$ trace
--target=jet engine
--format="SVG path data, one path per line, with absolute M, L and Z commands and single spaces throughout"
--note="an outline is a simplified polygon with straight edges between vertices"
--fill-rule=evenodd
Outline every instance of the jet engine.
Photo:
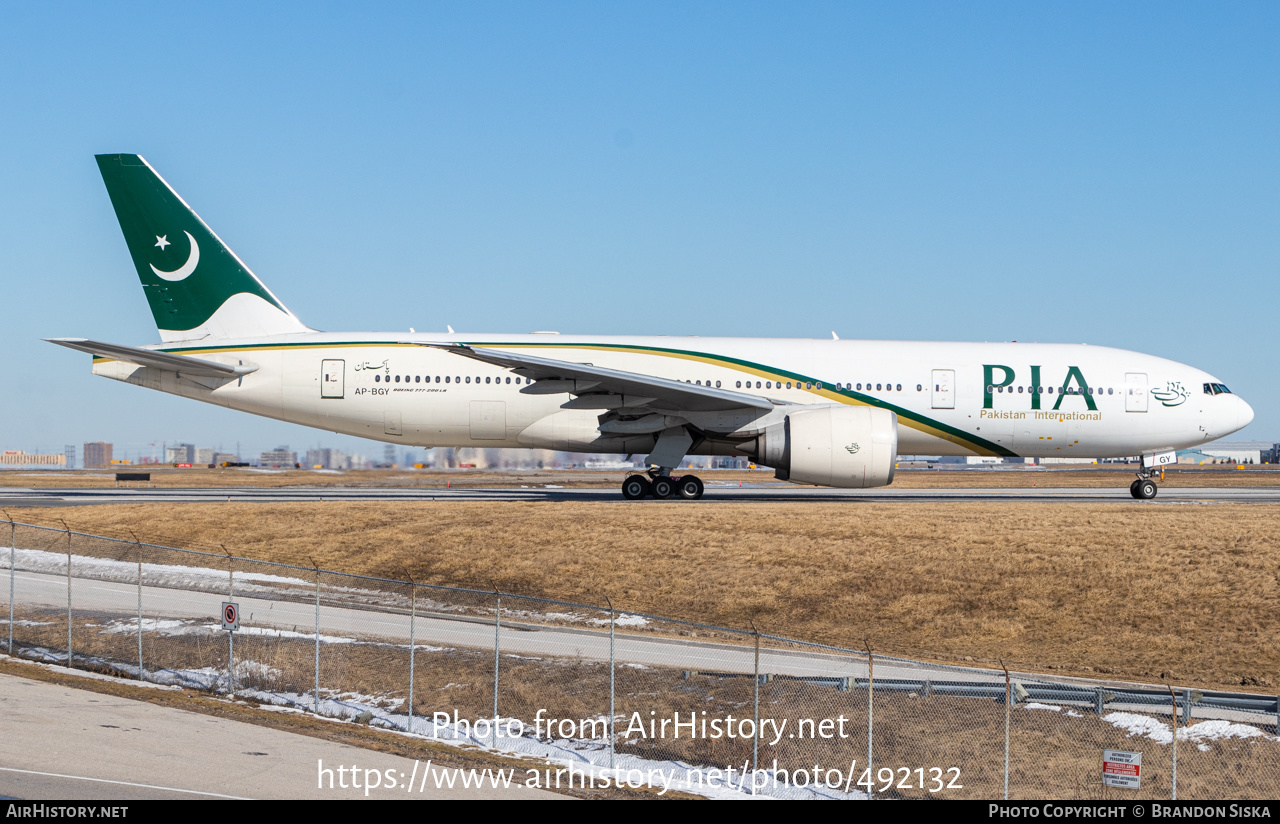
M 799 410 L 787 414 L 782 422 L 767 427 L 758 437 L 735 447 L 763 465 L 773 467 L 777 478 L 794 482 L 842 488 L 865 488 L 889 485 L 893 479 L 898 446 L 897 415 L 885 409 L 863 406 L 827 406 Z

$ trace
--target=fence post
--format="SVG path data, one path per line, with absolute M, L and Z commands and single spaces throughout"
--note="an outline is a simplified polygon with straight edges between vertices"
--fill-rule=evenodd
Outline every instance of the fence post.
M 320 654 L 320 570 L 312 557 L 313 567 L 315 571 L 315 625 L 314 676 L 313 709 L 314 714 L 319 715 L 319 676 Z
M 16 526 L 9 514 L 4 510 L 5 517 L 9 520 L 11 528 L 10 578 L 9 609 L 9 623 L 8 654 L 12 657 L 13 651 L 14 602 L 15 592 L 16 540 Z
M 760 670 L 759 666 L 760 652 L 760 634 L 753 620 L 749 620 L 755 637 L 754 664 L 753 707 L 753 719 L 754 727 L 752 761 L 753 784 L 755 773 L 758 767 L 759 717 L 759 702 Z
M 500 591 L 495 587 L 496 606 L 495 611 L 495 633 L 494 666 L 493 707 L 493 715 L 492 746 L 496 748 L 498 712 L 499 663 L 500 616 L 501 602 Z
M 867 723 L 868 741 L 868 749 L 867 770 L 868 780 L 867 791 L 869 800 L 874 794 L 873 746 L 874 688 L 874 662 L 872 649 L 868 638 L 865 642 L 867 652 L 869 672 L 868 685 L 868 719 Z
M 143 573 L 142 568 L 142 549 L 141 542 L 133 532 L 129 530 L 134 539 L 138 555 L 138 577 L 137 598 L 138 616 L 137 639 L 139 680 L 145 680 L 145 672 L 143 664 L 143 627 L 142 594 Z
M 614 636 L 615 612 L 609 596 L 604 594 L 610 610 L 610 626 L 609 695 L 609 768 L 614 770 L 615 764 L 615 657 Z
M 1166 688 L 1170 693 L 1172 704 L 1172 766 L 1171 775 L 1172 791 L 1171 800 L 1177 801 L 1177 746 L 1179 723 L 1179 709 L 1176 695 L 1170 686 L 1166 683 Z
M 234 697 L 235 689 L 234 662 L 234 630 L 228 630 L 229 652 L 229 665 L 228 669 L 230 694 Z M 234 579 L 233 560 L 231 555 L 221 543 L 220 546 L 228 557 L 229 579 L 229 600 L 234 601 Z
M 1011 700 L 1011 686 L 1009 673 L 1001 658 L 999 660 L 1005 676 L 1006 689 L 1005 702 L 1004 741 L 1003 800 L 1009 800 L 1009 774 L 1010 752 L 1010 722 Z
M 411 575 L 405 572 L 410 582 L 411 602 L 410 629 L 409 670 L 408 714 L 407 731 L 412 733 L 415 665 L 415 630 L 416 608 L 416 584 L 413 580 Z
M 71 530 L 61 518 L 57 519 L 63 523 L 68 538 L 67 551 L 67 660 L 66 667 L 73 668 L 72 657 L 72 563 Z

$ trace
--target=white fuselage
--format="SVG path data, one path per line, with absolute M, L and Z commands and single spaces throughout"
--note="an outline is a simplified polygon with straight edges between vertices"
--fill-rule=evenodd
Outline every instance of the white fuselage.
M 229 364 L 256 365 L 258 370 L 237 379 L 192 378 L 117 361 L 95 358 L 94 373 L 243 411 L 346 434 L 422 447 L 529 447 L 591 452 L 646 452 L 655 436 L 599 432 L 604 410 L 562 408 L 572 396 L 525 393 L 529 382 L 514 372 L 423 344 L 461 343 L 740 391 L 773 400 L 778 411 L 670 412 L 704 436 L 689 454 L 737 454 L 733 446 L 802 404 L 859 404 L 884 407 L 899 415 L 899 454 L 1115 458 L 1190 447 L 1230 434 L 1248 424 L 1253 412 L 1237 395 L 1204 390 L 1218 379 L 1194 367 L 1136 352 L 1087 345 L 736 338 L 441 334 L 310 333 L 262 339 L 165 344 L 164 350 Z

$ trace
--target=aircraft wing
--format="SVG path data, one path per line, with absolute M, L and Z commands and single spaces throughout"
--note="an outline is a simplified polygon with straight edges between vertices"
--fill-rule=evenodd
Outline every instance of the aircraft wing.
M 722 411 L 747 408 L 772 409 L 775 404 L 767 399 L 739 392 L 585 364 L 457 344 L 418 344 L 442 349 L 461 356 L 513 370 L 535 381 L 521 391 L 531 394 L 571 394 L 576 396 L 566 408 L 588 408 L 649 407 L 682 411 Z
M 231 378 L 242 376 L 258 370 L 257 365 L 229 365 L 183 355 L 174 354 L 162 351 L 100 342 L 79 338 L 53 338 L 46 341 L 96 356 L 174 372 L 188 376 Z

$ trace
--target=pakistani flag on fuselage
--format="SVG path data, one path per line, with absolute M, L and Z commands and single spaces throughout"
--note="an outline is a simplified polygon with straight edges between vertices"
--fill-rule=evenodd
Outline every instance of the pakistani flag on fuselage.
M 309 331 L 198 216 L 142 157 L 126 153 L 95 156 L 162 339 L 167 342 L 213 338 L 258 337 Z

